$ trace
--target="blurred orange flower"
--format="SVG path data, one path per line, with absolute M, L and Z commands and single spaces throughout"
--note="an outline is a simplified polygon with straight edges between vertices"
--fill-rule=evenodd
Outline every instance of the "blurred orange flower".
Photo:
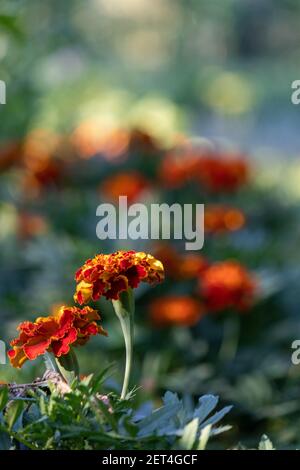
M 40 167 L 41 163 L 55 154 L 59 146 L 61 139 L 57 134 L 48 129 L 34 129 L 28 133 L 24 140 L 23 145 L 23 160 L 26 167 L 32 170 L 34 170 Z
M 180 188 L 189 181 L 193 181 L 199 184 L 207 190 L 215 192 L 231 192 L 237 190 L 249 180 L 249 168 L 248 164 L 243 156 L 236 154 L 231 154 L 223 152 L 218 153 L 209 151 L 186 145 L 185 148 L 174 149 L 165 155 L 162 161 L 159 171 L 159 175 L 162 182 L 167 188 Z
M 46 233 L 48 229 L 48 225 L 44 217 L 39 215 L 23 211 L 19 213 L 18 220 L 18 234 L 21 239 L 26 240 L 39 235 Z
M 245 216 L 242 211 L 237 209 L 222 205 L 205 205 L 205 212 L 204 216 L 205 220 L 205 231 L 213 233 L 217 233 L 229 231 L 236 231 L 242 228 L 245 224 Z
M 10 168 L 14 165 L 20 162 L 22 153 L 21 149 L 22 149 L 21 143 L 16 141 L 16 142 L 12 141 L 11 142 L 7 142 L 1 143 L 0 148 L 0 172 L 5 171 Z
M 129 141 L 128 130 L 113 128 L 93 119 L 89 119 L 80 123 L 74 132 L 71 138 L 71 142 L 77 152 L 81 158 L 88 159 L 100 153 L 108 160 L 118 159 L 127 152 Z
M 113 175 L 105 180 L 100 187 L 100 191 L 106 199 L 116 202 L 121 195 L 127 196 L 129 204 L 139 200 L 144 193 L 150 188 L 150 185 L 143 175 L 138 172 L 122 172 Z
M 63 141 L 61 137 L 49 130 L 43 129 L 35 129 L 28 134 L 24 141 L 22 158 L 24 167 L 23 184 L 23 190 L 26 196 L 37 197 L 45 187 L 57 186 L 61 181 L 65 165 L 63 159 L 64 154 Z
M 149 305 L 150 318 L 153 324 L 157 326 L 179 325 L 184 326 L 190 326 L 196 324 L 204 314 L 204 310 L 203 307 L 199 301 L 188 296 L 170 295 L 171 296 L 161 297 L 155 300 Z
M 187 181 L 192 179 L 197 169 L 199 159 L 198 155 L 194 152 L 190 151 L 179 151 L 173 150 L 165 155 L 161 163 L 159 171 L 159 177 L 163 185 L 167 188 L 181 188 Z
M 96 322 L 101 319 L 99 313 L 91 308 L 87 307 L 81 309 L 77 307 L 68 307 L 62 306 L 56 315 L 45 317 L 40 317 L 34 322 L 25 321 L 18 326 L 20 333 L 19 337 L 10 342 L 12 349 L 8 351 L 8 356 L 13 367 L 20 368 L 28 360 L 33 360 L 47 351 L 51 352 L 57 357 L 68 354 L 71 345 L 74 346 L 83 345 L 89 340 L 90 336 L 99 334 L 107 336 L 106 331 Z
M 250 273 L 241 265 L 235 261 L 226 261 L 216 263 L 207 268 L 199 279 L 199 290 L 204 300 L 204 303 L 208 311 L 217 312 L 227 309 L 233 308 L 239 311 L 244 311 L 249 309 L 253 303 L 256 286 L 256 281 L 251 273 Z
M 138 286 L 140 282 L 156 283 L 161 282 L 164 278 L 164 268 L 162 263 L 151 255 L 142 252 L 128 251 L 119 251 L 108 255 L 100 254 L 91 259 L 87 260 L 83 266 L 76 272 L 75 277 L 76 282 L 78 283 L 74 297 L 75 301 L 81 304 L 86 303 L 91 300 L 98 300 L 102 295 L 109 299 L 118 299 L 121 292 Z
M 167 276 L 174 279 L 179 280 L 186 280 L 196 278 L 207 268 L 208 264 L 207 260 L 201 255 L 197 253 L 191 253 L 179 254 L 171 245 L 167 244 L 157 245 L 154 249 L 155 256 L 161 260 L 164 266 Z
M 215 153 L 207 156 L 203 155 L 198 161 L 197 168 L 197 174 L 196 179 L 207 189 L 214 192 L 231 192 L 237 190 L 247 182 L 249 178 L 249 167 L 246 161 L 242 156 L 232 154 L 220 153 L 222 154 Z

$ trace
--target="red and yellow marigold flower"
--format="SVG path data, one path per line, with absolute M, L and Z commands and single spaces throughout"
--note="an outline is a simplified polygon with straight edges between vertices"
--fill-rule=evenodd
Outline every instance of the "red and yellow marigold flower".
M 245 216 L 242 211 L 238 209 L 221 205 L 211 205 L 205 207 L 204 221 L 205 223 L 205 230 L 209 233 L 216 233 L 231 232 L 239 230 L 245 225 Z
M 256 281 L 251 273 L 250 273 L 241 265 L 235 261 L 226 261 L 213 264 L 201 275 L 199 282 L 199 289 L 206 307 L 208 311 L 217 312 L 227 309 L 235 309 L 242 312 L 249 309 L 253 303 L 256 289 Z
M 96 301 L 102 296 L 111 299 L 118 300 L 121 292 L 126 291 L 130 288 L 137 288 L 140 282 L 147 282 L 151 284 L 161 282 L 164 278 L 164 271 L 163 264 L 151 255 L 142 252 L 128 251 L 118 251 L 111 254 L 100 254 L 91 259 L 87 260 L 83 266 L 76 272 L 75 279 L 78 284 L 74 298 L 79 304 L 84 304 L 92 300 Z
M 154 300 L 150 305 L 149 309 L 151 322 L 156 326 L 168 326 L 172 325 L 189 326 L 196 324 L 205 313 L 202 304 L 197 300 L 189 296 L 171 295 L 170 296 L 162 297 Z
M 8 356 L 13 367 L 20 368 L 28 360 L 34 360 L 39 356 L 48 352 L 52 352 L 56 357 L 60 357 L 69 353 L 71 346 L 84 345 L 89 339 L 91 335 L 107 335 L 106 331 L 97 323 L 100 319 L 99 313 L 95 310 L 89 307 L 80 308 L 63 306 L 59 310 L 56 315 L 45 317 L 40 317 L 34 322 L 26 321 L 17 326 L 20 333 L 18 338 L 14 339 L 11 343 L 12 349 L 8 351 Z

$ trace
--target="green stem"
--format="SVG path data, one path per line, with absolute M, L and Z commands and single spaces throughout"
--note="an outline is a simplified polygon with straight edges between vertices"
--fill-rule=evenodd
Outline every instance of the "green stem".
M 68 354 L 58 357 L 54 358 L 59 371 L 65 380 L 69 385 L 72 383 L 75 378 L 79 378 L 79 367 L 76 355 L 73 349 L 71 347 L 70 350 Z
M 229 317 L 224 321 L 223 328 L 223 337 L 219 352 L 219 358 L 220 362 L 224 363 L 228 363 L 234 360 L 238 348 L 239 338 L 240 325 L 239 318 L 235 317 Z
M 134 298 L 133 293 L 131 288 L 126 291 L 121 293 L 119 299 L 112 301 L 115 312 L 120 322 L 125 342 L 126 356 L 125 370 L 122 390 L 121 395 L 121 399 L 125 399 L 128 389 L 132 367 L 133 355 L 133 348 L 134 326 Z

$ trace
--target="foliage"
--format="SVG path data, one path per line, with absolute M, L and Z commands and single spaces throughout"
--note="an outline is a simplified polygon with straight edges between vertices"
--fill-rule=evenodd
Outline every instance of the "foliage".
M 96 376 L 89 376 L 79 382 L 74 381 L 70 390 L 62 395 L 51 383 L 49 391 L 40 389 L 27 392 L 28 396 L 10 400 L 7 387 L 2 387 L 0 391 L 0 431 L 0 449 L 79 449 L 179 449 L 205 449 L 208 439 L 230 428 L 230 426 L 215 427 L 232 408 L 226 407 L 217 411 L 218 398 L 208 394 L 200 398 L 196 407 L 192 407 L 190 402 L 181 401 L 175 393 L 166 392 L 159 408 L 152 410 L 151 403 L 145 404 L 138 409 L 134 408 L 135 404 L 134 391 L 124 400 L 120 400 L 113 392 L 104 397 L 100 392 L 103 385 L 103 374 Z

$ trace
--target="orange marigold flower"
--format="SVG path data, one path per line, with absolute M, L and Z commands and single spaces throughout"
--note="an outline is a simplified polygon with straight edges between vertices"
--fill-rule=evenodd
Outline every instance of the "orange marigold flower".
M 101 184 L 100 191 L 104 197 L 108 199 L 117 202 L 120 195 L 126 195 L 128 199 L 129 203 L 135 202 L 136 200 L 140 199 L 143 194 L 149 189 L 150 185 L 143 175 L 138 172 L 121 172 L 108 178 Z
M 13 367 L 20 368 L 28 360 L 33 360 L 47 351 L 51 352 L 57 357 L 68 354 L 71 345 L 76 346 L 85 344 L 89 339 L 91 335 L 107 335 L 106 331 L 96 322 L 100 320 L 100 314 L 95 310 L 89 307 L 82 308 L 74 307 L 68 307 L 62 306 L 55 316 L 40 317 L 34 322 L 25 321 L 17 327 L 20 332 L 19 337 L 10 342 L 12 349 L 8 351 L 8 356 Z
M 162 297 L 155 300 L 151 303 L 149 308 L 150 314 L 150 318 L 154 325 L 159 326 L 177 325 L 188 326 L 196 324 L 204 314 L 204 311 L 203 307 L 199 301 L 188 296 L 173 295 L 171 296 Z
M 208 263 L 205 258 L 201 255 L 197 253 L 183 254 L 179 254 L 171 245 L 167 244 L 161 244 L 156 247 L 154 252 L 155 256 L 159 258 L 162 262 L 164 266 L 166 272 L 168 276 L 174 279 L 179 280 L 186 280 L 195 278 L 199 276 L 208 265 Z
M 199 287 L 207 309 L 213 312 L 218 312 L 227 309 L 234 308 L 241 312 L 249 309 L 253 303 L 256 286 L 256 282 L 253 276 L 242 266 L 238 262 L 232 261 L 226 261 L 214 264 L 209 267 L 204 272 L 200 278 L 199 283 Z
M 208 263 L 206 259 L 202 256 L 196 253 L 192 254 L 185 254 L 181 256 L 180 263 L 178 267 L 178 276 L 177 274 L 178 279 L 186 280 L 195 278 L 199 275 L 208 267 Z
M 211 206 L 206 206 L 205 211 L 204 217 L 205 223 L 205 231 L 213 233 L 217 233 L 229 231 L 236 231 L 242 228 L 245 224 L 245 216 L 242 211 L 237 209 L 228 207 L 221 205 L 213 205 Z
M 141 281 L 151 283 L 161 282 L 164 277 L 164 269 L 162 263 L 151 255 L 142 252 L 128 251 L 118 251 L 111 254 L 100 254 L 91 259 L 87 260 L 83 266 L 76 272 L 75 279 L 78 284 L 74 298 L 77 303 L 82 304 L 92 300 L 98 300 L 102 295 L 109 299 L 118 299 L 121 292 L 138 286 Z
M 249 168 L 245 159 L 238 155 L 224 154 L 215 154 L 204 155 L 199 159 L 197 165 L 196 179 L 208 190 L 216 192 L 231 192 L 237 190 L 249 180 Z
M 168 188 L 181 188 L 187 181 L 192 179 L 195 174 L 195 170 L 197 170 L 199 158 L 195 152 L 183 150 L 183 151 L 174 150 L 169 153 L 167 153 L 162 161 L 159 171 L 159 175 L 160 179 L 164 185 Z

